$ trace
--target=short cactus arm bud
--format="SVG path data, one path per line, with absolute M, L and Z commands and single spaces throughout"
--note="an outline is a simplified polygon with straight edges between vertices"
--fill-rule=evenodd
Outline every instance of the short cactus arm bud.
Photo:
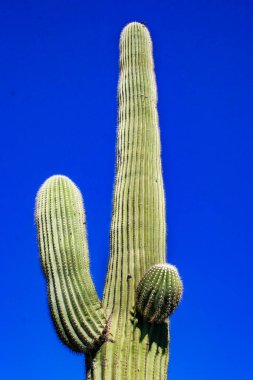
M 90 275 L 88 249 L 85 225 L 85 215 L 81 193 L 71 180 L 64 176 L 57 175 L 51 177 L 43 184 L 38 193 L 36 201 L 36 221 L 40 254 L 43 271 L 47 281 L 48 299 L 52 318 L 58 334 L 62 341 L 73 350 L 81 352 L 88 352 L 99 346 L 105 338 L 106 332 L 106 318 Z
M 137 310 L 147 322 L 154 323 L 162 323 L 166 318 L 172 314 L 177 307 L 182 297 L 183 287 L 181 279 L 175 266 L 168 264 L 155 264 L 145 274 L 143 278 L 140 282 L 136 290 L 136 306 Z

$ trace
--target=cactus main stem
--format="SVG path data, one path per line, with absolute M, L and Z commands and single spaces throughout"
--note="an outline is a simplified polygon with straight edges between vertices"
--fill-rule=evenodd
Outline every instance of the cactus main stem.
M 152 51 L 152 42 L 147 28 L 139 23 L 131 23 L 125 27 L 121 35 L 120 44 L 120 75 L 118 87 L 118 128 L 116 178 L 114 192 L 113 210 L 110 237 L 110 260 L 102 304 L 107 316 L 110 316 L 109 327 L 114 342 L 108 341 L 102 345 L 99 351 L 87 359 L 87 378 L 94 380 L 116 380 L 121 379 L 142 380 L 157 379 L 162 380 L 167 378 L 168 350 L 168 321 L 158 324 L 147 323 L 135 312 L 135 291 L 139 282 L 148 268 L 154 264 L 165 262 L 166 240 L 165 207 L 161 162 L 160 139 L 157 110 L 157 94 Z

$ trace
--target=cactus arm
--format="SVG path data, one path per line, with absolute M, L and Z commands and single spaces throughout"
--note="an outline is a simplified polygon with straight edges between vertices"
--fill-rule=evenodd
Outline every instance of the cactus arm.
M 102 343 L 107 330 L 106 318 L 92 281 L 89 270 L 89 260 L 85 224 L 85 216 L 81 194 L 75 185 L 65 176 L 52 176 L 43 184 L 38 193 L 36 201 L 36 221 L 40 254 L 42 267 L 47 281 L 48 299 L 52 318 L 58 334 L 64 343 L 75 351 L 86 352 L 94 349 Z

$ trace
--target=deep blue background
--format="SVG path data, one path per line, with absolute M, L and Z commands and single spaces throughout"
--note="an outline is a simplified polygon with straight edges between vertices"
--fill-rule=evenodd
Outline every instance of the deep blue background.
M 33 217 L 35 193 L 42 182 L 53 173 L 69 175 L 83 191 L 87 215 L 92 274 L 98 291 L 102 295 L 108 257 L 108 243 L 115 161 L 115 143 L 117 118 L 118 42 L 121 29 L 130 21 L 144 21 L 152 34 L 159 95 L 159 109 L 167 209 L 168 237 L 168 260 L 178 266 L 184 281 L 185 290 L 183 302 L 171 320 L 171 357 L 169 373 L 171 380 L 251 380 L 253 376 L 252 346 L 253 208 L 253 117 L 252 113 L 253 95 L 253 2 L 241 0 L 165 1 L 57 1 L 1 0 L 0 5 L 0 164 L 1 256 L 0 290 L 1 294 L 0 341 L 0 380 L 46 380 L 79 380 L 84 378 L 83 358 L 70 352 L 58 341 L 50 320 L 47 305 L 44 279 L 40 270 Z

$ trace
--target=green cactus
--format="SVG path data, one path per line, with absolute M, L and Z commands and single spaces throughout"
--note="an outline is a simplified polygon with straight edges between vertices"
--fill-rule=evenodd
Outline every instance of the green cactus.
M 145 321 L 152 323 L 160 323 L 162 322 L 175 311 L 181 299 L 183 290 L 183 286 L 176 267 L 169 264 L 155 264 L 145 273 L 136 290 L 136 309 L 143 317 Z
M 81 194 L 73 182 L 66 177 L 58 175 L 49 178 L 39 190 L 36 201 L 36 221 L 41 262 L 47 283 L 49 306 L 56 330 L 62 341 L 73 350 L 86 353 L 86 379 L 95 380 L 167 380 L 169 334 L 168 315 L 175 309 L 181 297 L 182 284 L 175 267 L 165 264 L 166 250 L 166 233 L 164 192 L 161 163 L 160 139 L 157 110 L 157 94 L 152 51 L 152 42 L 147 28 L 142 24 L 134 22 L 129 24 L 123 29 L 120 40 L 120 75 L 118 87 L 118 128 L 116 174 L 110 235 L 110 256 L 102 303 L 98 297 L 90 275 L 85 223 L 85 216 Z
M 71 180 L 63 176 L 53 176 L 46 181 L 38 192 L 36 206 L 36 218 L 42 268 L 47 280 L 48 300 L 53 321 L 59 336 L 64 343 L 72 349 L 79 352 L 88 352 L 95 349 L 105 338 L 107 326 L 105 313 L 96 293 L 89 271 L 89 261 L 85 225 L 85 218 L 81 194 Z

